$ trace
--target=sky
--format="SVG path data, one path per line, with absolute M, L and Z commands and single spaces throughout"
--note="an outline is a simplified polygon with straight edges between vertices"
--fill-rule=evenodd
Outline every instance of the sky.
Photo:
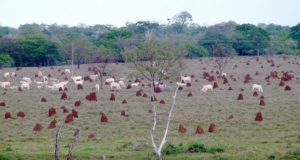
M 172 17 L 182 11 L 188 11 L 193 17 L 193 22 L 202 25 L 211 25 L 232 20 L 240 24 L 245 23 L 249 23 L 253 24 L 264 23 L 268 24 L 270 23 L 293 26 L 297 25 L 300 21 L 300 0 L 0 0 L 0 26 L 8 26 L 16 28 L 20 25 L 28 23 L 49 24 L 55 23 L 59 25 L 65 24 L 71 26 L 76 26 L 80 24 L 92 25 L 99 24 L 109 24 L 120 27 L 125 25 L 126 22 L 134 23 L 141 20 L 144 20 L 167 24 L 167 19 Z

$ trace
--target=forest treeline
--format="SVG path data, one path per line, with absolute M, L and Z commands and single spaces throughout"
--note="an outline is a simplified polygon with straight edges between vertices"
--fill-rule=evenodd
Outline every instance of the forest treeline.
M 6 65 L 17 66 L 41 66 L 70 64 L 72 57 L 72 48 L 74 53 L 74 62 L 77 64 L 102 62 L 109 59 L 103 57 L 110 57 L 109 60 L 121 62 L 125 60 L 122 55 L 125 51 L 134 49 L 138 51 L 145 42 L 150 40 L 156 43 L 168 43 L 169 46 L 179 47 L 185 49 L 185 58 L 191 58 L 209 56 L 224 56 L 217 54 L 213 51 L 224 50 L 231 55 L 250 56 L 256 55 L 277 54 L 300 55 L 300 23 L 295 26 L 285 26 L 273 24 L 266 24 L 262 23 L 257 25 L 249 24 L 238 24 L 232 21 L 224 22 L 210 26 L 202 26 L 193 22 L 192 14 L 184 11 L 168 19 L 168 23 L 164 24 L 148 21 L 139 21 L 135 23 L 126 23 L 126 25 L 121 27 L 117 27 L 110 25 L 97 25 L 89 26 L 82 24 L 75 26 L 60 25 L 54 24 L 49 25 L 45 24 L 28 24 L 20 25 L 18 29 L 4 26 L 0 26 L 0 66 Z M 165 45 L 158 45 L 163 47 Z

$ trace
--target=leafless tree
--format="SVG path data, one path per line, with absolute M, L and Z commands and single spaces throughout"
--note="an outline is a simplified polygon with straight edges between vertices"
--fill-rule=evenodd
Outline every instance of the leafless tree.
M 219 44 L 215 44 L 217 45 L 213 45 L 210 49 L 211 54 L 215 57 L 215 62 L 217 65 L 219 71 L 219 75 L 218 77 L 220 78 L 222 74 L 225 67 L 227 66 L 228 62 L 228 58 L 231 54 L 231 50 L 224 46 L 225 45 Z
M 55 147 L 54 154 L 55 160 L 59 160 L 59 154 L 58 156 L 59 151 L 58 153 L 59 149 L 58 151 L 59 140 L 61 129 L 63 125 L 60 125 L 56 133 L 55 140 Z
M 71 160 L 72 154 L 72 152 L 76 145 L 80 137 L 80 131 L 81 130 L 77 129 L 75 134 L 76 134 L 73 142 L 71 146 L 69 147 L 67 160 Z

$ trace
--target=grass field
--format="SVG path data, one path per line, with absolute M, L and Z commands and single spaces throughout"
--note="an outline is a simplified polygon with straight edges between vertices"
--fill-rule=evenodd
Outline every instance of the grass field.
M 190 75 L 195 74 L 191 87 L 186 87 L 178 93 L 167 140 L 169 143 L 186 148 L 193 143 L 203 144 L 207 147 L 223 148 L 224 152 L 212 153 L 207 152 L 189 153 L 184 149 L 180 153 L 163 156 L 166 160 L 220 159 L 237 160 L 290 159 L 300 159 L 300 85 L 300 66 L 294 63 L 300 63 L 300 58 L 289 57 L 284 61 L 282 57 L 268 57 L 274 60 L 275 68 L 268 63 L 266 57 L 260 57 L 259 61 L 252 59 L 249 65 L 245 64 L 251 58 L 247 57 L 237 57 L 231 59 L 224 71 L 228 76 L 229 83 L 224 85 L 222 79 L 215 79 L 220 87 L 206 93 L 200 91 L 204 84 L 214 84 L 202 78 L 203 72 L 216 71 L 214 62 L 207 58 L 203 58 L 203 64 L 198 60 L 185 60 L 186 67 L 183 73 Z M 77 90 L 77 86 L 73 82 L 68 83 L 67 100 L 60 100 L 61 92 L 52 92 L 48 89 L 39 89 L 33 85 L 30 90 L 25 90 L 21 92 L 16 89 L 8 89 L 5 95 L 1 94 L 5 91 L 1 88 L 0 102 L 6 102 L 6 107 L 0 107 L 0 159 L 44 160 L 53 159 L 55 133 L 57 129 L 48 129 L 49 123 L 55 118 L 59 124 L 64 124 L 60 138 L 59 149 L 61 158 L 65 159 L 69 145 L 72 143 L 74 130 L 78 128 L 81 132 L 81 137 L 73 152 L 74 159 L 100 159 L 105 154 L 108 160 L 133 159 L 155 159 L 150 137 L 150 131 L 152 124 L 153 115 L 147 112 L 153 107 L 149 98 L 135 96 L 136 91 L 142 88 L 144 93 L 150 94 L 150 88 L 146 86 L 149 83 L 144 80 L 145 87 L 140 87 L 129 89 L 124 89 L 114 93 L 117 101 L 109 101 L 111 92 L 108 85 L 97 93 L 98 102 L 90 102 L 85 100 L 85 96 L 92 92 L 95 82 L 85 82 L 82 90 Z M 156 95 L 158 100 L 164 99 L 166 104 L 158 104 L 158 122 L 155 135 L 157 141 L 161 141 L 167 118 L 167 113 L 171 105 L 172 95 L 176 86 L 166 81 L 168 89 Z M 17 78 L 8 80 L 18 85 L 22 75 L 34 78 L 34 74 L 41 70 L 45 76 L 49 74 L 62 81 L 64 77 L 57 69 L 71 68 L 69 66 L 58 66 L 50 71 L 50 67 L 36 68 L 23 68 L 17 72 Z M 292 87 L 292 91 L 285 91 L 283 87 L 278 86 L 280 79 L 271 79 L 268 85 L 264 78 L 272 71 L 277 71 L 280 77 L 282 71 L 288 71 L 295 78 L 285 83 Z M 65 106 L 70 111 L 75 108 L 78 112 L 79 118 L 68 124 L 63 123 L 67 115 L 61 111 L 60 106 Z M 112 64 L 116 72 L 111 74 L 121 77 L 134 71 L 126 64 Z M 252 83 L 260 83 L 265 91 L 257 97 L 252 96 L 251 87 Z M 87 72 L 89 65 L 82 65 L 80 70 L 76 69 L 74 74 L 84 76 L 92 73 Z M 109 118 L 108 123 L 100 123 L 100 110 Z M 15 71 L 15 68 L 0 69 L 1 75 L 0 81 L 4 81 L 3 73 Z M 248 85 L 243 83 L 245 74 L 250 74 L 253 79 Z M 52 107 L 56 108 L 57 115 L 48 118 L 48 110 Z M 194 134 L 198 125 L 202 126 L 206 133 L 199 135 Z M 36 123 L 40 123 L 43 127 L 42 131 L 34 133 L 33 129 Z M 263 122 L 255 121 L 256 112 L 261 112 L 263 116 Z M 214 133 L 208 133 L 208 128 L 211 123 L 216 123 Z M 181 123 L 188 131 L 185 133 L 178 133 L 178 128 Z M 259 98 L 263 94 L 266 106 L 259 106 Z M 4 119 L 5 112 L 9 112 L 13 115 L 11 119 Z M 17 117 L 18 111 L 24 111 L 25 118 Z M 81 99 L 82 103 L 80 107 L 75 107 L 74 102 Z M 244 100 L 236 100 L 240 93 L 243 93 Z M 230 80 L 229 75 L 237 76 L 237 81 Z M 127 117 L 119 116 L 122 110 L 126 111 Z M 89 140 L 88 135 L 95 133 L 95 138 Z M 48 100 L 44 103 L 40 101 L 43 96 Z M 124 99 L 128 100 L 128 104 L 120 104 Z M 192 92 L 193 97 L 187 97 L 188 92 Z M 232 120 L 227 119 L 231 115 L 235 116 Z M 232 91 L 228 91 L 229 84 L 233 89 Z M 239 66 L 234 69 L 234 65 Z M 260 73 L 255 75 L 256 71 Z

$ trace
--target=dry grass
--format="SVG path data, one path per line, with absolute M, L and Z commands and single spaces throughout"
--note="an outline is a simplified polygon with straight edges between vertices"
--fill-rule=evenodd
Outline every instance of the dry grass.
M 209 72 L 216 69 L 213 62 L 205 57 L 203 65 L 197 60 L 186 60 L 187 66 L 184 73 L 196 75 L 191 86 L 179 91 L 167 141 L 177 144 L 187 145 L 192 142 L 202 143 L 211 147 L 218 146 L 224 148 L 226 152 L 213 154 L 207 153 L 198 153 L 192 154 L 184 153 L 177 155 L 166 156 L 165 159 L 219 159 L 220 157 L 230 159 L 267 159 L 268 155 L 273 155 L 278 159 L 300 148 L 300 106 L 300 81 L 295 79 L 300 76 L 300 66 L 291 63 L 295 61 L 294 57 L 290 57 L 285 61 L 278 57 L 270 57 L 275 61 L 275 65 L 281 64 L 281 68 L 273 67 L 267 62 L 266 58 L 260 57 L 260 61 L 251 60 L 250 65 L 246 65 L 249 57 L 235 57 L 226 67 L 224 71 L 228 75 L 234 75 L 239 80 L 235 82 L 228 78 L 229 82 L 233 89 L 232 91 L 227 91 L 229 85 L 223 85 L 221 80 L 217 80 L 220 88 L 204 93 L 200 91 L 202 85 L 211 83 L 206 80 L 202 79 L 203 67 Z M 78 91 L 74 83 L 68 83 L 68 100 L 60 100 L 61 93 L 51 93 L 46 89 L 37 89 L 34 85 L 30 91 L 25 90 L 21 92 L 9 89 L 6 95 L 1 95 L 0 100 L 6 102 L 7 107 L 0 107 L 0 153 L 14 159 L 52 159 L 54 148 L 54 140 L 56 129 L 48 129 L 49 123 L 55 118 L 59 123 L 63 123 L 67 114 L 63 114 L 60 107 L 65 105 L 70 111 L 75 108 L 79 114 L 79 118 L 69 124 L 64 124 L 61 134 L 60 155 L 64 157 L 67 153 L 68 145 L 72 143 L 74 130 L 79 128 L 83 131 L 79 142 L 72 154 L 79 159 L 101 159 L 103 153 L 109 159 L 154 159 L 150 136 L 153 115 L 148 113 L 148 109 L 152 109 L 150 98 L 136 97 L 134 93 L 142 87 L 127 89 L 115 92 L 116 98 L 114 102 L 109 101 L 110 93 L 108 85 L 97 94 L 98 102 L 87 102 L 84 97 L 91 92 L 95 83 L 85 82 L 83 90 Z M 159 142 L 162 136 L 171 102 L 171 96 L 175 86 L 166 82 L 168 86 L 173 86 L 168 91 L 158 94 L 157 99 L 164 99 L 166 104 L 158 104 L 158 121 L 156 133 Z M 69 66 L 58 66 L 51 70 L 47 68 L 24 68 L 17 72 L 17 77 L 13 83 L 18 84 L 22 76 L 29 76 L 33 78 L 39 69 L 46 75 L 50 74 L 54 77 L 60 77 L 60 81 L 66 76 L 61 76 L 57 69 L 71 68 Z M 286 83 L 292 87 L 292 91 L 288 92 L 278 85 L 280 81 L 271 79 L 269 86 L 264 79 L 270 72 L 275 70 L 279 72 L 284 71 L 293 71 L 294 79 Z M 259 98 L 252 96 L 251 83 L 261 83 L 265 92 L 262 94 L 265 98 L 266 106 L 259 106 Z M 133 71 L 127 64 L 114 64 L 116 77 L 121 77 Z M 87 72 L 88 65 L 82 65 L 80 70 L 75 70 L 76 75 L 84 75 L 93 74 Z M 109 119 L 109 123 L 100 123 L 100 111 L 104 112 Z M 194 135 L 197 125 L 201 125 L 205 131 L 204 135 Z M 183 124 L 188 131 L 184 134 L 178 134 L 178 124 Z M 249 73 L 253 79 L 249 84 L 243 84 L 243 77 Z M 254 121 L 256 112 L 262 112 L 264 120 L 260 122 Z M 56 108 L 57 114 L 52 117 L 48 117 L 48 110 L 51 106 Z M 33 128 L 36 123 L 40 123 L 43 127 L 42 132 L 34 132 Z M 215 133 L 207 132 L 210 123 L 216 123 Z M 8 71 L 13 72 L 14 68 L 1 69 L 1 81 L 4 72 Z M 240 92 L 244 94 L 244 100 L 240 101 L 235 100 Z M 11 112 L 13 119 L 4 119 L 5 112 Z M 16 116 L 19 111 L 25 111 L 25 119 Z M 80 107 L 74 107 L 74 102 L 81 99 L 82 103 Z M 121 110 L 125 110 L 129 117 L 120 117 Z M 95 133 L 95 139 L 87 139 L 90 133 Z M 143 87 L 144 92 L 150 95 L 149 87 Z M 42 97 L 46 97 L 47 103 L 39 102 Z M 129 102 L 125 105 L 121 104 L 124 98 Z M 235 117 L 231 120 L 227 120 L 231 113 Z M 192 90 L 192 98 L 186 95 Z M 238 68 L 232 69 L 236 63 Z M 13 151 L 5 151 L 10 147 Z M 265 67 L 261 69 L 259 63 Z M 200 82 L 194 82 L 196 78 Z M 259 75 L 255 76 L 257 70 Z M 147 85 L 147 81 L 142 82 Z M 241 88 L 246 89 L 241 92 Z

